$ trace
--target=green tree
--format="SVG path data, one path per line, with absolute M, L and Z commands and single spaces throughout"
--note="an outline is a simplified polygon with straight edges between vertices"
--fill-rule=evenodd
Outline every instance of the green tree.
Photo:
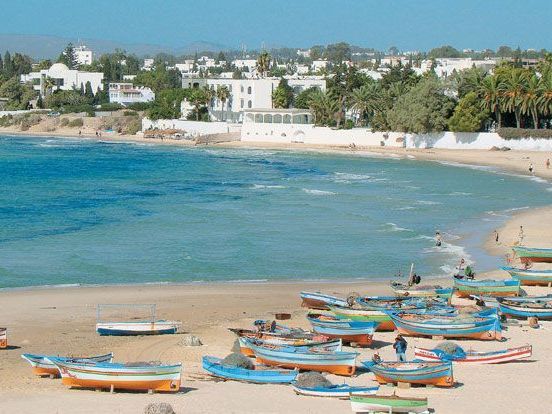
M 52 66 L 52 64 L 51 60 L 47 59 L 43 60 L 41 60 L 36 66 L 36 70 L 38 71 L 48 69 Z
M 191 96 L 191 89 L 179 89 L 169 89 L 163 90 L 156 94 L 155 99 L 150 108 L 147 112 L 147 116 L 151 119 L 155 120 L 160 119 L 175 119 L 180 117 L 181 113 L 181 102 Z
M 4 75 L 6 78 L 10 78 L 14 75 L 14 71 L 12 59 L 10 54 L 9 51 L 6 51 L 4 56 L 3 65 L 3 71 Z
M 74 69 L 78 68 L 78 60 L 72 43 L 68 43 L 68 44 L 64 50 L 60 55 L 58 59 L 58 62 L 63 63 L 70 69 Z
M 193 88 L 187 100 L 194 106 L 194 110 L 196 117 L 196 121 L 200 121 L 199 120 L 200 113 L 202 108 L 207 106 L 211 100 L 211 94 L 208 88 Z
M 501 104 L 502 100 L 501 95 L 500 81 L 497 75 L 488 75 L 482 81 L 477 95 L 481 98 L 480 104 L 482 108 L 494 113 L 498 126 L 502 127 L 502 115 Z
M 430 59 L 441 58 L 457 58 L 461 57 L 461 52 L 449 45 L 445 45 L 440 47 L 432 49 L 428 52 L 428 56 Z
M 157 65 L 154 70 L 148 71 L 140 71 L 133 81 L 136 85 L 146 86 L 152 89 L 156 93 L 166 89 L 175 89 L 181 87 L 182 81 L 180 71 L 172 70 L 167 71 L 163 65 Z
M 225 62 L 226 62 L 226 57 L 222 51 L 220 51 L 217 56 L 216 61 L 216 63 Z
M 303 109 L 307 109 L 309 108 L 309 104 L 313 94 L 320 91 L 320 89 L 316 87 L 311 87 L 302 91 L 295 97 L 294 102 L 294 107 L 297 108 Z
M 351 48 L 349 44 L 344 42 L 338 42 L 340 43 L 330 44 L 326 46 L 325 55 L 329 62 L 333 63 L 335 65 L 341 65 L 345 61 L 351 61 Z
M 434 76 L 424 78 L 403 95 L 399 97 L 393 107 L 387 114 L 387 120 L 391 129 L 395 131 L 418 133 L 440 132 L 446 128 L 448 119 L 453 109 L 454 105 L 453 100 L 445 95 L 443 86 L 439 80 Z
M 365 125 L 372 119 L 375 112 L 380 108 L 378 100 L 382 92 L 377 83 L 373 82 L 364 85 L 359 88 L 353 90 L 351 98 L 351 109 L 358 114 L 358 121 L 361 125 Z
M 277 87 L 272 94 L 272 100 L 274 108 L 288 108 L 292 105 L 294 95 L 293 90 L 289 85 L 286 79 L 282 78 L 281 79 Z
M 92 103 L 94 99 L 94 95 L 90 81 L 87 81 L 85 85 L 84 96 Z
M 505 111 L 514 113 L 517 128 L 521 127 L 522 106 L 523 96 L 525 95 L 527 86 L 527 74 L 523 69 L 517 68 L 510 68 L 501 77 L 501 81 L 499 85 L 499 89 L 501 93 L 501 105 Z
M 227 86 L 225 85 L 221 85 L 223 86 L 218 87 L 216 93 L 218 99 L 221 103 L 223 111 L 223 119 L 225 119 L 226 109 L 226 102 L 229 100 L 230 96 L 230 92 Z
M 336 121 L 341 119 L 341 110 L 338 98 L 329 92 L 323 92 L 318 90 L 312 94 L 309 104 L 309 109 L 313 112 L 314 120 L 317 125 L 333 125 Z
M 476 132 L 481 130 L 485 121 L 488 120 L 490 113 L 487 109 L 482 109 L 479 96 L 474 92 L 469 92 L 461 99 L 456 107 L 452 116 L 448 122 L 449 130 L 457 132 Z
M 256 67 L 257 70 L 261 77 L 265 77 L 269 70 L 271 61 L 271 57 L 269 53 L 265 51 L 262 51 L 257 60 Z
M 521 101 L 521 113 L 531 117 L 533 124 L 533 128 L 538 129 L 539 127 L 539 95 L 541 90 L 539 78 L 534 73 L 532 74 L 527 73 L 525 77 L 525 90 L 522 96 Z
M 539 112 L 545 116 L 549 117 L 548 116 L 552 115 L 552 71 L 548 71 L 543 73 L 539 86 L 540 91 L 539 92 L 538 104 Z
M 51 94 L 45 98 L 45 102 L 46 107 L 51 108 L 61 108 L 66 107 L 87 105 L 88 103 L 87 99 L 78 92 L 73 90 L 60 90 Z

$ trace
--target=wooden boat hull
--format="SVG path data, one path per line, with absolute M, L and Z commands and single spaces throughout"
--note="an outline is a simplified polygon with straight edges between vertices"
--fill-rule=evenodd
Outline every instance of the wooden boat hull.
M 491 352 L 481 352 L 467 351 L 464 357 L 451 359 L 451 362 L 465 364 L 496 364 L 509 362 L 531 357 L 532 353 L 532 345 Z M 442 356 L 434 350 L 416 347 L 414 351 L 415 353 L 415 358 L 426 361 L 443 361 Z
M 428 405 L 427 398 L 422 399 L 394 397 L 390 396 L 361 396 L 352 394 L 350 398 L 351 402 L 351 408 L 354 413 L 372 413 L 376 412 L 397 413 L 422 413 L 428 411 Z
M 7 329 L 5 328 L 0 328 L 0 349 L 4 349 L 8 347 L 7 333 Z
M 323 341 L 307 341 L 298 339 L 296 340 L 289 341 L 278 339 L 272 339 L 268 338 L 266 339 L 262 339 L 263 343 L 271 345 L 282 345 L 306 348 L 315 348 L 330 351 L 341 351 L 342 347 L 342 341 L 338 338 L 333 340 Z M 238 340 L 240 347 L 240 351 L 243 355 L 253 357 L 255 354 L 248 344 L 248 337 L 239 337 Z
M 440 363 L 430 362 L 417 363 L 411 362 L 398 362 L 396 363 L 386 362 L 376 364 L 370 363 L 364 363 L 375 375 L 376 379 L 380 384 L 395 383 L 405 383 L 425 385 L 430 385 L 442 387 L 453 387 L 454 381 L 451 362 L 438 362 Z
M 62 377 L 62 383 L 68 387 L 83 388 L 108 389 L 133 390 L 171 392 L 175 392 L 179 391 L 181 382 L 181 364 L 169 366 L 143 366 L 133 367 L 121 364 L 90 364 L 68 363 L 55 359 L 51 359 L 58 367 Z
M 60 373 L 58 368 L 54 363 L 50 361 L 49 357 L 44 355 L 22 354 L 21 357 L 27 361 L 31 365 L 33 373 L 38 376 L 47 376 L 60 377 Z M 88 357 L 55 357 L 66 361 L 70 360 L 74 361 L 75 360 L 96 363 L 107 362 L 111 362 L 113 358 L 113 353 L 103 355 Z
M 499 300 L 499 308 L 502 313 L 510 317 L 520 319 L 526 319 L 530 317 L 536 317 L 542 320 L 552 320 L 552 307 L 535 307 L 527 306 L 527 302 L 520 301 L 519 303 L 507 302 Z
M 349 399 L 351 393 L 360 396 L 374 395 L 378 391 L 379 387 L 368 387 L 350 386 L 346 384 L 335 385 L 330 387 L 301 387 L 294 383 L 292 383 L 292 387 L 295 393 L 299 395 L 318 397 Z
M 221 364 L 222 360 L 219 358 L 204 356 L 202 359 L 202 363 L 203 369 L 210 373 L 211 375 L 222 378 L 227 379 L 251 383 L 263 384 L 267 383 L 274 384 L 288 384 L 295 380 L 298 373 L 298 370 L 284 370 L 280 369 L 276 370 L 251 370 L 235 367 L 227 367 Z
M 435 289 L 419 289 L 421 290 L 412 289 L 392 288 L 396 296 L 401 297 L 424 298 L 434 297 L 447 298 L 447 299 L 451 297 L 453 290 L 449 288 Z
M 504 281 L 496 280 L 490 280 L 472 281 L 455 279 L 454 282 L 455 290 L 455 294 L 459 297 L 467 298 L 473 295 L 494 296 L 504 297 L 511 296 L 518 296 L 520 292 L 520 282 L 517 280 L 508 280 Z
M 335 305 L 347 307 L 348 305 L 347 301 L 344 299 L 316 292 L 306 292 L 304 291 L 299 294 L 302 300 L 302 306 L 310 309 L 327 310 L 329 309 L 329 306 L 333 306 Z
M 450 322 L 443 318 L 444 322 L 437 322 L 422 319 L 420 320 L 403 318 L 399 315 L 390 314 L 398 330 L 402 335 L 409 336 L 431 337 L 436 336 L 447 338 L 463 338 L 476 339 L 488 341 L 498 340 L 502 339 L 502 331 L 498 317 L 491 316 L 478 318 L 478 321 L 468 322 L 461 319 L 450 319 Z
M 359 354 L 352 352 L 300 352 L 289 347 L 281 347 L 275 346 L 269 347 L 256 345 L 250 341 L 249 347 L 254 351 L 257 362 L 267 365 L 276 366 L 291 369 L 295 369 L 334 373 L 338 375 L 350 376 L 354 374 L 356 369 L 356 358 Z
M 363 310 L 330 306 L 329 309 L 333 313 L 339 318 L 344 318 L 360 322 L 374 322 L 376 325 L 375 331 L 394 331 L 395 326 L 390 317 L 385 312 L 378 310 Z
M 506 271 L 510 274 L 512 278 L 520 281 L 521 285 L 532 286 L 545 286 L 552 287 L 552 270 L 536 270 L 524 269 L 509 267 L 502 267 L 502 270 Z
M 135 336 L 152 335 L 175 334 L 181 326 L 181 322 L 171 321 L 157 321 L 153 322 L 132 322 L 96 323 L 96 330 L 99 335 L 106 336 Z
M 520 260 L 522 263 L 541 262 L 548 263 L 552 263 L 552 249 L 548 249 L 534 248 L 522 246 L 513 247 L 515 254 Z

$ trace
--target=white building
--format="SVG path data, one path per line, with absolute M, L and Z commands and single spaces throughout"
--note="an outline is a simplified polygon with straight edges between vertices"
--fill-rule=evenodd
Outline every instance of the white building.
M 92 50 L 88 49 L 85 45 L 80 45 L 82 46 L 75 47 L 74 50 L 77 61 L 79 65 L 91 65 L 93 61 L 93 54 Z
M 143 103 L 152 101 L 156 98 L 154 93 L 149 87 L 136 87 L 131 83 L 109 83 L 109 99 L 111 103 L 117 103 L 126 106 L 133 103 Z
M 141 69 L 143 70 L 150 71 L 153 67 L 154 63 L 154 59 L 148 58 L 146 59 L 144 59 L 143 64 Z
M 230 120 L 234 122 L 240 122 L 242 119 L 242 112 L 247 109 L 258 108 L 268 108 L 272 107 L 272 93 L 278 86 L 281 78 L 245 79 L 198 78 L 186 77 L 183 80 L 183 88 L 190 88 L 207 87 L 215 91 L 223 85 L 228 88 L 230 96 L 224 104 L 217 98 L 213 99 L 210 106 L 210 115 L 213 120 Z M 312 77 L 297 78 L 285 77 L 289 85 L 294 91 L 297 94 L 308 88 L 315 87 L 323 91 L 326 91 L 326 80 L 321 77 L 312 76 Z M 186 117 L 187 113 L 184 108 L 182 116 Z
M 316 72 L 320 70 L 326 69 L 328 65 L 328 62 L 325 60 L 314 60 L 312 63 L 312 69 L 315 73 Z
M 242 70 L 247 69 L 248 71 L 252 71 L 256 69 L 257 61 L 256 59 L 236 59 L 232 61 L 232 65 L 233 65 L 238 69 Z
M 85 86 L 87 82 L 90 82 L 94 95 L 98 89 L 103 89 L 103 73 L 99 72 L 87 72 L 69 69 L 64 63 L 55 63 L 48 69 L 41 70 L 40 72 L 33 72 L 21 75 L 21 83 L 32 83 L 35 90 L 39 91 L 43 97 L 46 93 L 46 88 L 51 88 L 52 92 L 58 90 L 70 90 L 79 89 Z

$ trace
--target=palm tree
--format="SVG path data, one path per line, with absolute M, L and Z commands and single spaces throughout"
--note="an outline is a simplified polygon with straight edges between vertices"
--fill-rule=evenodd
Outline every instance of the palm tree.
M 478 95 L 482 97 L 482 101 L 481 101 L 483 109 L 485 109 L 495 114 L 496 119 L 499 127 L 501 127 L 502 123 L 501 102 L 501 97 L 500 82 L 498 76 L 492 75 L 484 78 L 481 83 L 478 93 Z
M 521 112 L 522 114 L 531 116 L 533 121 L 533 125 L 535 129 L 538 129 L 539 115 L 539 105 L 540 83 L 539 78 L 533 73 L 532 75 L 526 74 L 526 85 L 525 92 L 522 97 L 521 102 Z
M 538 106 L 539 112 L 543 114 L 544 116 L 548 116 L 552 114 L 552 71 L 548 71 L 542 74 L 539 84 L 539 91 Z
M 499 85 L 502 97 L 502 105 L 505 110 L 509 112 L 513 112 L 515 116 L 517 129 L 521 127 L 521 117 L 522 113 L 521 109 L 523 97 L 525 94 L 527 87 L 527 76 L 525 70 L 518 68 L 510 68 L 505 74 Z
M 42 82 L 43 95 L 46 97 L 50 95 L 53 91 L 53 89 L 56 85 L 55 80 L 52 78 L 48 76 L 44 76 Z
M 336 120 L 339 125 L 341 111 L 341 107 L 339 99 L 328 92 L 323 92 L 318 90 L 312 94 L 309 103 L 309 109 L 313 111 L 315 123 L 319 125 L 327 124 L 333 120 Z
M 359 120 L 362 125 L 362 120 L 366 120 L 366 117 L 371 118 L 373 115 L 379 108 L 378 98 L 381 92 L 381 91 L 377 83 L 371 83 L 360 86 L 362 87 L 353 90 L 350 98 L 352 110 L 359 114 Z
M 260 73 L 261 77 L 265 77 L 270 67 L 271 59 L 271 57 L 269 53 L 265 51 L 262 51 L 257 60 L 256 68 L 259 73 Z
M 218 88 L 216 93 L 218 98 L 222 105 L 223 113 L 223 120 L 225 119 L 226 109 L 225 105 L 230 96 L 230 92 L 227 86 L 223 85 Z

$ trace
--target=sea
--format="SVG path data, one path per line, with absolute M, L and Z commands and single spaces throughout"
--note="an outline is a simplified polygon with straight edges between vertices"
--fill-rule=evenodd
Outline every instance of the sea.
M 15 137 L 0 136 L 0 288 L 115 284 L 295 281 L 302 280 L 339 281 L 395 279 L 408 273 L 412 262 L 418 275 L 450 277 L 462 257 L 480 271 L 498 267 L 505 258 L 490 256 L 481 248 L 486 237 L 516 211 L 552 203 L 552 185 L 545 180 L 502 172 L 484 167 L 422 161 L 394 156 L 364 156 L 264 150 L 214 148 L 207 146 L 189 148 L 134 143 L 124 144 L 81 139 Z M 436 230 L 443 234 L 444 245 L 436 248 L 434 238 Z

